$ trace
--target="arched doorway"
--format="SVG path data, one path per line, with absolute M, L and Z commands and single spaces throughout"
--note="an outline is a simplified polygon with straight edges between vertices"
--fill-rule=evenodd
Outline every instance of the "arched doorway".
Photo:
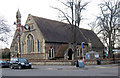
M 72 53 L 73 53 L 72 49 L 69 49 L 68 52 L 68 60 L 72 60 Z

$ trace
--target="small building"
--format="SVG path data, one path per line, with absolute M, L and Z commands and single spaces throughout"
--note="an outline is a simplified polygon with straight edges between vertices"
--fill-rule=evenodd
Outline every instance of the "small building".
M 112 50 L 113 54 L 113 58 L 120 58 L 120 49 L 118 48 Z
M 86 53 L 86 59 L 98 59 L 99 57 L 99 53 L 94 51 L 89 51 L 91 52 Z
M 29 14 L 25 24 L 23 27 L 21 24 L 21 15 L 19 11 L 19 9 L 16 15 L 17 21 L 16 32 L 15 32 L 13 40 L 10 49 L 12 58 L 13 57 L 18 57 L 16 56 L 20 54 L 19 52 L 21 52 L 21 57 L 23 57 L 29 59 L 40 59 L 44 60 L 58 59 L 73 60 L 74 58 L 74 47 L 73 42 L 74 40 L 72 27 L 71 27 L 72 25 L 65 23 L 53 20 L 43 18 L 31 15 L 32 14 Z M 76 52 L 77 58 L 83 57 L 82 56 L 81 47 L 81 43 L 84 42 L 84 51 L 85 53 L 89 51 L 89 50 L 93 50 L 102 54 L 103 48 L 104 50 L 104 46 L 103 44 L 94 32 L 91 30 L 84 29 L 76 27 Z

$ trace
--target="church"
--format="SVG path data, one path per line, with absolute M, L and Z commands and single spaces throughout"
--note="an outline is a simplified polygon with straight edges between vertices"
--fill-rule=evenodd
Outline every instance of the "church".
M 43 18 L 29 14 L 25 24 L 23 27 L 21 24 L 21 15 L 19 9 L 16 14 L 16 29 L 11 45 L 10 49 L 11 55 L 11 57 L 19 57 L 19 54 L 22 58 L 31 59 L 49 60 L 55 60 L 59 59 L 66 60 L 74 60 L 74 47 L 73 43 L 74 41 L 72 28 L 70 24 L 65 23 L 57 21 L 44 18 Z M 99 54 L 103 54 L 102 53 L 104 49 L 104 45 L 103 44 L 94 32 L 91 30 L 84 29 L 76 27 L 76 56 L 79 60 L 80 57 L 82 57 L 81 43 L 84 42 L 84 48 L 83 46 L 84 54 L 90 51 L 95 51 L 99 53 Z

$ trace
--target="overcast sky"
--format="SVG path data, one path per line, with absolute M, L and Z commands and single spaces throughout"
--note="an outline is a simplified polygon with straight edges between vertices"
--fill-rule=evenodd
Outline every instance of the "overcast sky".
M 0 0 L 0 16 L 5 16 L 3 17 L 7 20 L 7 24 L 11 25 L 10 26 L 11 29 L 12 27 L 13 31 L 14 31 L 16 27 L 17 26 L 13 25 L 14 21 L 16 21 L 16 13 L 19 8 L 22 18 L 21 17 L 22 22 L 22 25 L 24 25 L 28 16 L 28 14 L 32 14 L 32 15 L 41 17 L 50 19 L 54 20 L 58 20 L 58 16 L 59 12 L 56 10 L 50 7 L 50 6 L 57 7 L 62 9 L 65 7 L 56 0 Z M 87 10 L 83 12 L 83 17 L 86 18 L 86 19 L 82 21 L 80 27 L 82 28 L 89 29 L 91 28 L 87 25 L 91 22 L 95 20 L 95 16 L 98 15 L 99 11 L 98 4 L 102 1 L 100 0 L 82 0 L 84 1 L 88 1 L 86 2 L 90 1 L 91 2 L 87 5 L 86 9 Z M 1 45 L 0 48 L 6 47 L 10 48 L 9 47 L 11 43 L 12 39 L 9 40 L 9 45 L 3 45 L 5 44 L 0 42 Z M 12 35 L 15 33 L 13 32 L 11 35 Z

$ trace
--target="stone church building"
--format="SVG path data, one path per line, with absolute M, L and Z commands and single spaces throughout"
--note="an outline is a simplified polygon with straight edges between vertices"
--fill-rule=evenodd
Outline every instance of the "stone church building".
M 11 53 L 11 57 L 16 57 L 20 55 L 21 55 L 22 58 L 33 59 L 38 59 L 45 60 L 43 59 L 49 60 L 54 59 L 58 59 L 73 60 L 74 58 L 73 40 L 74 40 L 73 36 L 73 32 L 71 28 L 72 28 L 70 24 L 65 23 L 56 21 L 43 18 L 31 15 L 32 14 L 29 14 L 25 24 L 23 27 L 21 24 L 21 15 L 18 9 L 16 16 L 16 29 L 12 43 L 10 49 Z M 104 46 L 100 40 L 95 33 L 91 30 L 84 29 L 76 27 L 76 40 L 77 44 L 76 49 L 77 58 L 78 58 L 82 57 L 81 44 L 83 41 L 84 43 L 84 54 L 90 50 L 98 52 L 99 52 L 101 55 L 104 48 Z

